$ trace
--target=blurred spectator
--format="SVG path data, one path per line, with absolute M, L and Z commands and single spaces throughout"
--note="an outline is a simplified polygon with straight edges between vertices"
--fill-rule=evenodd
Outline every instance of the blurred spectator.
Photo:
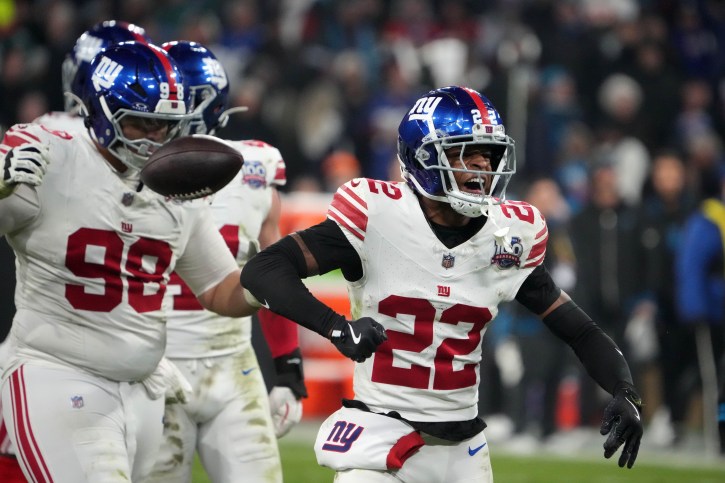
M 699 200 L 719 196 L 720 189 L 719 180 L 719 166 L 724 163 L 722 139 L 713 131 L 699 133 L 689 138 L 685 147 L 686 162 L 688 169 L 688 181 Z
M 643 386 L 646 400 L 654 402 L 663 399 L 663 412 L 666 421 L 668 412 L 672 427 L 659 438 L 654 438 L 657 444 L 667 445 L 682 436 L 682 429 L 697 378 L 697 364 L 694 341 L 691 332 L 684 329 L 679 321 L 675 305 L 675 293 L 673 280 L 675 280 L 674 261 L 681 249 L 681 232 L 686 218 L 695 207 L 695 197 L 686 184 L 686 170 L 682 158 L 675 151 L 665 151 L 655 155 L 650 180 L 650 189 L 643 199 L 638 218 L 639 242 L 642 255 L 643 291 L 645 295 L 637 304 L 629 321 L 625 332 L 633 366 L 648 377 Z M 657 404 L 653 404 L 645 410 L 645 418 L 649 420 L 657 409 Z M 664 382 L 660 390 L 652 379 L 658 377 Z M 659 371 L 652 366 L 659 363 Z
M 641 273 L 639 269 L 641 261 L 636 249 L 636 235 L 637 223 L 635 211 L 626 204 L 619 192 L 617 174 L 613 165 L 602 163 L 594 167 L 591 175 L 590 202 L 571 220 L 570 233 L 577 263 L 577 283 L 572 296 L 578 303 L 623 350 L 628 357 L 623 335 L 633 305 L 642 287 L 640 280 Z M 597 424 L 602 408 L 601 392 L 583 377 L 581 391 L 581 411 L 583 424 Z
M 577 362 L 571 351 L 562 350 L 560 342 L 541 322 L 537 317 L 514 304 L 506 305 L 506 320 L 510 319 L 510 337 L 496 345 L 496 357 L 503 382 L 516 394 L 511 403 L 514 423 L 514 432 L 520 435 L 532 435 L 542 440 L 557 431 L 557 407 L 560 384 L 570 365 L 575 366 Z M 524 199 L 538 208 L 547 219 L 549 230 L 545 265 L 555 282 L 565 291 L 571 292 L 576 282 L 574 253 L 568 233 L 569 210 L 557 184 L 551 178 L 543 178 L 532 182 Z M 515 360 L 520 360 L 521 368 L 511 375 L 507 369 L 518 365 L 511 365 L 512 353 Z
M 611 74 L 602 84 L 599 91 L 599 101 L 604 117 L 598 127 L 598 144 L 596 156 L 602 161 L 612 164 L 616 174 L 618 192 L 624 202 L 630 205 L 639 203 L 643 186 L 649 171 L 650 160 L 648 151 L 642 141 L 637 136 L 642 98 L 642 87 L 630 77 L 623 74 Z
M 543 70 L 540 75 L 540 85 L 538 95 L 534 98 L 529 110 L 530 112 L 526 147 L 527 151 L 525 176 L 531 179 L 553 173 L 557 158 L 563 149 L 570 126 L 583 120 L 583 113 L 579 105 L 575 80 L 564 68 L 557 66 L 551 66 Z
M 720 361 L 718 405 L 717 409 L 712 401 L 708 401 L 711 388 L 704 387 L 705 428 L 712 428 L 712 418 L 716 417 L 718 424 L 720 453 L 725 456 L 725 329 L 724 325 L 725 316 L 725 165 L 719 165 L 720 193 L 705 200 L 699 209 L 688 219 L 683 236 L 682 247 L 678 252 L 676 261 L 677 305 L 682 322 L 687 329 L 695 331 L 697 350 L 700 357 L 700 368 L 703 384 L 718 384 L 715 380 L 716 376 L 708 367 L 714 365 L 712 359 Z M 713 409 L 713 413 L 708 412 L 709 407 Z
M 572 214 L 578 213 L 588 201 L 589 195 L 589 175 L 593 145 L 593 136 L 590 129 L 584 123 L 573 123 L 568 125 L 563 137 L 561 150 L 557 156 L 557 164 L 553 172 L 554 177 L 560 186 L 564 197 Z

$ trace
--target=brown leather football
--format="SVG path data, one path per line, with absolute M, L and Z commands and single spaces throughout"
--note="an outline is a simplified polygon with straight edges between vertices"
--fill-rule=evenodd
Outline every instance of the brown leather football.
M 165 144 L 150 156 L 140 173 L 141 179 L 151 190 L 173 199 L 186 200 L 199 198 L 213 194 L 225 186 L 236 176 L 243 164 L 243 156 L 238 150 L 220 139 L 206 135 L 193 135 L 175 139 Z

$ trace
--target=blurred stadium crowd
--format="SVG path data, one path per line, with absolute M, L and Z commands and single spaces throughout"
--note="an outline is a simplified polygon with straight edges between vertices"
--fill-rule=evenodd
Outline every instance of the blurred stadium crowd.
M 549 269 L 556 279 L 621 346 L 631 365 L 645 401 L 645 418 L 650 425 L 670 415 L 661 443 L 675 443 L 685 429 L 699 424 L 700 371 L 694 333 L 678 309 L 675 261 L 681 251 L 680 236 L 685 221 L 706 197 L 720 196 L 725 118 L 725 2 L 713 0 L 467 0 L 199 0 L 44 1 L 0 0 L 0 133 L 16 122 L 28 122 L 48 110 L 62 110 L 61 63 L 79 35 L 100 20 L 117 19 L 141 25 L 156 43 L 181 39 L 201 42 L 215 53 L 230 74 L 232 105 L 248 106 L 248 112 L 232 117 L 221 138 L 257 138 L 277 146 L 285 158 L 289 183 L 282 191 L 333 191 L 341 181 L 360 175 L 387 180 L 397 178 L 396 144 L 398 123 L 407 107 L 427 89 L 453 84 L 469 85 L 493 100 L 517 145 L 518 168 L 509 197 L 531 201 L 546 215 L 550 226 Z M 577 361 L 528 314 L 504 312 L 490 330 L 481 401 L 483 413 L 505 412 L 514 422 L 515 432 L 547 436 L 567 425 L 598 425 L 601 402 L 595 387 L 575 386 L 580 404 L 568 418 L 561 412 L 567 381 L 577 380 Z M 722 326 L 712 325 L 715 357 L 723 350 Z M 2 291 L 3 324 L 9 324 L 9 288 Z M 4 257 L 0 267 L 2 283 L 7 285 L 9 264 Z

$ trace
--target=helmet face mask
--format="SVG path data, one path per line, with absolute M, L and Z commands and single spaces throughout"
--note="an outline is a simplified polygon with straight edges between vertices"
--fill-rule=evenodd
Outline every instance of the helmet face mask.
M 432 91 L 418 100 L 399 125 L 398 156 L 404 178 L 418 193 L 427 198 L 447 203 L 457 212 L 469 217 L 480 216 L 487 203 L 500 203 L 505 197 L 505 191 L 511 176 L 516 172 L 514 142 L 506 133 L 498 113 L 489 100 L 477 92 L 463 87 L 447 87 Z M 490 170 L 467 166 L 464 160 L 473 151 L 484 150 L 490 157 Z M 448 153 L 457 151 L 458 159 L 449 159 Z M 460 179 L 464 179 L 467 186 L 459 186 L 456 176 Z
M 84 86 L 82 100 L 88 113 L 86 120 L 92 138 L 130 168 L 140 170 L 150 155 L 163 144 L 184 133 L 191 118 L 190 109 L 190 97 L 179 68 L 162 49 L 153 45 L 136 42 L 123 42 L 114 45 L 96 55 L 90 65 L 91 76 Z M 130 132 L 136 131 L 140 136 L 131 138 L 124 130 L 124 126 L 131 127 Z M 155 136 L 149 137 L 151 132 L 161 132 Z
M 178 65 L 184 76 L 191 92 L 191 100 L 193 108 L 193 116 L 188 126 L 188 131 L 184 134 L 212 134 L 218 129 L 224 126 L 228 118 L 225 114 L 229 95 L 229 84 L 227 75 L 222 65 L 210 50 L 198 43 L 189 41 L 174 41 L 165 43 L 161 46 Z

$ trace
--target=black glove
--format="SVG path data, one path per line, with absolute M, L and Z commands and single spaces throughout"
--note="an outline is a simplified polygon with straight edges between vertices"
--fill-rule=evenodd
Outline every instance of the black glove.
M 274 358 L 273 360 L 277 377 L 277 386 L 285 386 L 290 388 L 297 399 L 306 398 L 308 395 L 304 381 L 304 376 L 302 362 L 302 356 L 299 347 L 290 353 Z
M 348 321 L 342 318 L 335 322 L 329 333 L 329 338 L 335 346 L 342 354 L 356 362 L 362 362 L 371 356 L 375 351 L 379 345 L 387 339 L 384 327 L 373 319 L 369 317 L 364 317 L 353 321 Z
M 613 400 L 609 403 L 604 412 L 600 433 L 609 436 L 603 445 L 605 458 L 610 458 L 623 443 L 624 446 L 618 462 L 619 467 L 632 467 L 636 460 L 643 432 L 641 417 L 641 410 L 642 404 L 641 399 L 631 384 L 620 381 L 615 388 Z

